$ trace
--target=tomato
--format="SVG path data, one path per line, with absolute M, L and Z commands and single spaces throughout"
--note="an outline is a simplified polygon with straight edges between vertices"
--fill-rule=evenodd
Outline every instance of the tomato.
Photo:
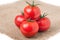
M 25 18 L 35 19 L 39 17 L 41 15 L 41 11 L 40 8 L 33 4 L 34 5 L 29 4 L 31 5 L 27 5 L 24 9 L 24 14 Z
M 36 21 L 31 21 L 33 22 L 29 21 L 25 21 L 21 24 L 20 29 L 20 30 L 24 36 L 28 37 L 32 37 L 37 33 L 39 29 L 38 25 Z
M 24 21 L 25 21 L 25 19 L 23 15 L 17 15 L 15 18 L 15 24 L 16 24 L 18 28 L 20 28 L 20 24 Z
M 41 18 L 39 21 L 38 19 L 39 31 L 45 31 L 49 29 L 50 27 L 50 20 L 46 17 Z

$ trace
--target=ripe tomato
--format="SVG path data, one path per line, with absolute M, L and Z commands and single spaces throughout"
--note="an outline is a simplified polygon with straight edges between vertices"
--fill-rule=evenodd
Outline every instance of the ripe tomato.
M 24 21 L 21 25 L 20 30 L 24 36 L 28 37 L 32 37 L 33 36 L 38 32 L 39 28 L 37 22 L 33 21 L 32 22 Z
M 39 21 L 38 19 L 39 31 L 45 31 L 49 29 L 50 25 L 50 20 L 46 17 L 41 18 Z
M 20 24 L 24 21 L 25 21 L 25 19 L 23 15 L 17 15 L 15 18 L 15 24 L 16 24 L 18 28 L 20 28 Z
M 31 4 L 27 6 L 24 8 L 24 14 L 25 18 L 35 19 L 39 17 L 41 14 L 41 12 L 40 8 L 33 4 L 32 6 Z

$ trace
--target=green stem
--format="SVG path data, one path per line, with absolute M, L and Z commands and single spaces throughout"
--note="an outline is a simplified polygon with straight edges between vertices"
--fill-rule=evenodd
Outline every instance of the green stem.
M 30 3 L 26 1 L 26 3 L 33 7 L 41 4 L 34 4 L 34 0 L 31 5 Z
M 29 22 L 33 22 L 35 20 L 28 19 L 27 21 Z
M 34 0 L 32 3 L 32 6 L 34 6 Z
M 29 2 L 26 1 L 26 3 L 32 6 Z
M 21 11 L 22 15 L 24 15 L 24 12 Z
M 39 17 L 42 18 L 43 18 L 49 14 L 45 14 L 44 12 L 44 14 Z

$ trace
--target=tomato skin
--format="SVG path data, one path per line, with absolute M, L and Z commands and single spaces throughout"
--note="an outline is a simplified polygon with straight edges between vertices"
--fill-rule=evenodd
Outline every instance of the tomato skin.
M 17 15 L 15 18 L 15 23 L 18 28 L 20 28 L 21 23 L 24 21 L 25 21 L 25 19 L 23 15 Z
M 39 28 L 39 31 L 45 31 L 49 29 L 50 28 L 50 24 L 51 24 L 49 19 L 46 17 L 42 18 L 38 21 Z
M 21 25 L 20 30 L 25 37 L 32 37 L 38 32 L 39 28 L 37 22 L 33 21 L 35 22 L 30 22 L 24 21 Z
M 25 18 L 35 19 L 39 17 L 41 15 L 41 11 L 39 7 L 35 6 L 33 6 L 33 7 L 29 5 L 25 7 L 24 10 L 24 14 Z

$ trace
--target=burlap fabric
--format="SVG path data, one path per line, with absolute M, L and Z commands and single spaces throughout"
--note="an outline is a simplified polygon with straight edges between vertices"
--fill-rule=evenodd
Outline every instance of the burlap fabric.
M 24 0 L 10 4 L 0 6 L 0 32 L 3 33 L 7 34 L 9 36 L 15 40 L 46 40 L 50 37 L 54 35 L 59 32 L 60 32 L 60 7 L 55 6 L 45 3 L 38 1 L 35 0 L 35 3 L 39 3 L 40 5 L 39 6 L 42 12 L 42 15 L 46 10 L 46 13 L 49 15 L 47 16 L 51 21 L 51 26 L 49 30 L 45 32 L 37 33 L 34 37 L 30 38 L 27 38 L 22 35 L 20 31 L 16 26 L 14 23 L 14 19 L 16 15 L 20 14 L 20 11 L 24 10 L 23 9 L 27 4 L 24 2 L 27 0 L 23 1 Z M 30 0 L 27 1 L 31 2 L 33 0 L 28 1 Z

